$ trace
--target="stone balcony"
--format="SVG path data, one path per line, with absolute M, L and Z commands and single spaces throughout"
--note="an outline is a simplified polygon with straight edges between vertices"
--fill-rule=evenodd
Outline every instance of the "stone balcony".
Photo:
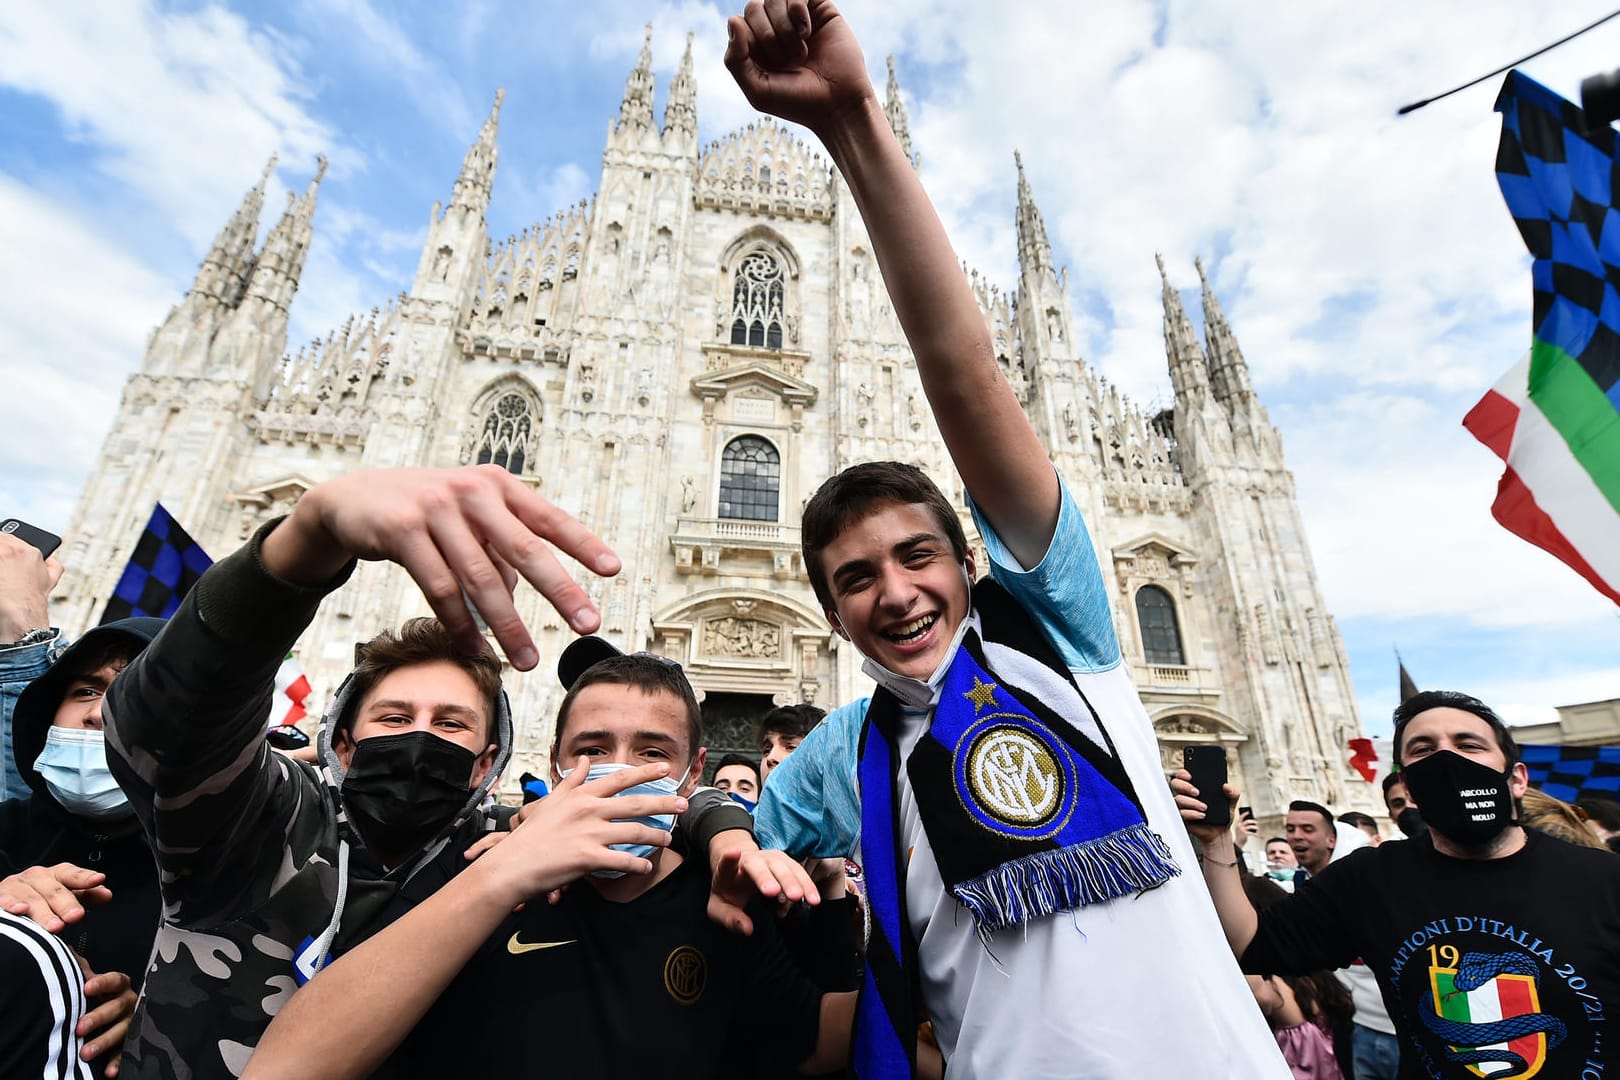
M 1161 699 L 1169 697 L 1185 698 L 1192 701 L 1213 701 L 1219 696 L 1221 687 L 1212 670 L 1207 668 L 1160 664 L 1132 663 L 1133 677 L 1141 694 Z
M 756 573 L 767 567 L 771 576 L 780 579 L 796 578 L 801 572 L 800 528 L 778 522 L 681 516 L 670 539 L 678 573 L 711 575 L 738 573 Z

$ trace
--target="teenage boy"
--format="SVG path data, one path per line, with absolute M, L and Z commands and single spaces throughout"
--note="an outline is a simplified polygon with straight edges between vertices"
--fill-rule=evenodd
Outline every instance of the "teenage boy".
M 823 994 L 790 964 L 762 907 L 754 913 L 761 929 L 749 938 L 730 935 L 707 918 L 708 875 L 664 845 L 674 815 L 697 785 L 704 763 L 699 705 L 679 665 L 651 654 L 621 655 L 597 638 L 571 645 L 558 667 L 569 690 L 560 708 L 552 757 L 552 792 L 529 809 L 528 820 L 433 895 L 301 989 L 268 1032 L 245 1077 L 365 1077 L 403 1040 L 388 1074 L 402 1077 L 499 1076 L 521 1069 L 525 1076 L 708 1077 L 718 1074 L 731 1033 L 770 1031 L 754 1045 L 777 1059 L 752 1061 L 750 1075 L 771 1075 L 785 1064 L 820 1073 L 847 1060 L 854 992 Z M 552 904 L 533 900 L 578 877 L 583 867 L 568 856 L 602 822 L 599 814 L 580 819 L 576 805 L 611 803 L 637 833 L 613 865 L 601 867 Z M 852 942 L 848 919 L 823 921 L 823 928 Z
M 1529 785 L 1516 743 L 1498 715 L 1480 700 L 1452 691 L 1424 691 L 1395 709 L 1394 758 L 1410 794 L 1423 809 L 1429 832 L 1406 842 L 1369 847 L 1330 865 L 1293 895 L 1255 914 L 1233 869 L 1230 830 L 1201 824 L 1206 807 L 1182 771 L 1171 782 L 1189 829 L 1205 843 L 1204 873 L 1232 951 L 1252 974 L 1296 974 L 1341 967 L 1360 956 L 1374 975 L 1399 1039 L 1400 1080 L 1465 1080 L 1480 1076 L 1602 1076 L 1615 1059 L 1608 1021 L 1620 996 L 1620 859 L 1525 829 L 1518 822 L 1517 802 Z M 1224 793 L 1235 804 L 1240 794 L 1229 784 Z
M 774 708 L 760 720 L 759 741 L 761 748 L 761 782 L 802 742 L 804 738 L 826 715 L 826 711 L 813 705 L 803 703 Z
M 796 855 L 849 856 L 859 842 L 872 918 L 855 1058 L 861 1076 L 907 1077 L 916 1067 L 918 1018 L 929 1017 L 951 1077 L 1183 1077 L 1190 1070 L 1244 1078 L 1287 1077 L 1287 1069 L 1231 958 L 1201 939 L 1219 927 L 1205 891 L 1192 874 L 1193 852 L 1164 786 L 1154 734 L 1120 655 L 1099 563 L 1079 514 L 995 359 L 985 319 L 912 165 L 893 134 L 852 32 L 832 3 L 772 0 L 731 18 L 726 63 L 753 106 L 810 128 L 838 166 L 860 210 L 936 421 L 966 487 L 993 581 L 972 585 L 976 565 L 950 502 L 917 468 L 892 462 L 858 465 L 829 480 L 810 500 L 801 520 L 805 567 L 831 626 L 864 656 L 877 693 L 831 713 L 768 778 L 756 820 L 761 842 Z
M 520 573 L 580 630 L 594 628 L 598 618 L 583 591 L 560 569 L 547 540 L 597 573 L 616 573 L 619 562 L 597 538 L 500 468 L 358 472 L 309 489 L 289 517 L 268 523 L 240 550 L 209 568 L 159 635 L 110 686 L 105 708 L 109 764 L 151 840 L 159 862 L 164 916 L 121 1075 L 164 1080 L 237 1076 L 274 1013 L 329 955 L 362 939 L 398 889 L 450 842 L 466 843 L 497 824 L 485 802 L 511 750 L 511 723 L 496 658 L 462 599 L 464 588 L 517 667 L 533 667 L 538 657 L 510 593 Z M 358 558 L 394 560 L 411 573 L 438 614 L 372 640 L 336 695 L 321 728 L 319 767 L 272 752 L 264 737 L 276 671 L 324 596 L 344 583 Z M 592 867 L 615 854 L 598 847 Z
M 717 767 L 714 776 L 714 787 L 723 792 L 752 812 L 758 803 L 760 784 L 760 768 L 752 759 L 740 754 L 731 753 L 724 756 Z

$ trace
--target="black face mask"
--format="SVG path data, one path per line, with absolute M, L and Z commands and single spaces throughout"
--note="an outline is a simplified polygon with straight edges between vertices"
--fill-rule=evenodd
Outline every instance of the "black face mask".
M 1436 833 L 1462 846 L 1479 846 L 1492 840 L 1512 824 L 1513 804 L 1509 784 L 1510 772 L 1495 772 L 1489 767 L 1449 750 L 1441 750 L 1403 768 L 1401 773 L 1408 791 L 1421 809 L 1422 818 Z
M 428 842 L 465 806 L 471 793 L 471 776 L 478 756 L 471 750 L 426 730 L 371 737 L 357 743 L 340 790 L 347 815 L 370 845 L 385 855 L 409 854 Z
M 1427 833 L 1428 826 L 1418 808 L 1409 806 L 1396 817 L 1395 824 L 1406 837 L 1415 839 Z

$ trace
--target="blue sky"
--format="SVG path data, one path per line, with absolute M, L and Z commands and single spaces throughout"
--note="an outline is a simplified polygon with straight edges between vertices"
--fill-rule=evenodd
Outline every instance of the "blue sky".
M 1393 111 L 1551 40 L 1604 13 L 1600 1 L 1373 3 L 1338 8 L 1229 0 L 993 5 L 967 0 L 860 0 L 844 6 L 880 79 L 885 54 L 895 53 L 925 178 L 965 261 L 1005 286 L 1015 278 L 1013 149 L 1021 149 L 1059 261 L 1067 265 L 1083 356 L 1140 402 L 1168 397 L 1154 252 L 1162 252 L 1177 287 L 1194 289 L 1193 256 L 1202 254 L 1289 453 L 1315 561 L 1347 647 L 1365 724 L 1387 731 L 1397 643 L 1419 685 L 1469 688 L 1523 721 L 1548 718 L 1553 705 L 1620 695 L 1620 615 L 1561 565 L 1502 531 L 1488 515 L 1500 466 L 1460 428 L 1460 418 L 1529 343 L 1529 263 L 1493 184 L 1495 81 L 1398 121 Z M 592 192 L 605 133 L 650 20 L 660 99 L 692 30 L 705 141 L 748 121 L 749 111 L 720 65 L 725 10 L 706 2 L 373 4 L 365 0 L 218 5 L 131 2 L 5 5 L 0 11 L 0 424 L 0 510 L 61 531 L 148 333 L 186 290 L 201 255 L 273 151 L 281 155 L 267 206 L 308 182 L 318 152 L 330 156 L 309 264 L 293 313 L 293 347 L 400 292 L 413 272 L 431 204 L 444 197 L 498 86 L 506 89 L 490 231 L 498 239 Z M 1528 73 L 1572 97 L 1581 78 L 1620 61 L 1620 24 L 1527 65 Z

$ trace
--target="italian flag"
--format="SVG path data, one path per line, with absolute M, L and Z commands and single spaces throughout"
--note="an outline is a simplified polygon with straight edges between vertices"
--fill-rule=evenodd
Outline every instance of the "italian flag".
M 1438 1013 L 1446 1019 L 1465 1024 L 1486 1024 L 1521 1015 L 1540 1012 L 1534 979 L 1529 976 L 1509 974 L 1499 975 L 1479 988 L 1469 991 L 1458 991 L 1454 984 L 1456 969 L 1431 968 L 1432 985 Z M 1538 1032 L 1504 1042 L 1474 1047 L 1454 1047 L 1455 1050 L 1509 1050 L 1519 1055 L 1526 1063 L 1526 1070 L 1518 1075 L 1527 1078 L 1535 1075 L 1545 1063 L 1546 1044 L 1544 1033 Z M 1487 1061 L 1466 1066 L 1471 1073 L 1484 1077 L 1511 1070 L 1514 1066 L 1509 1061 Z
M 275 679 L 275 687 L 269 721 L 270 728 L 295 724 L 304 719 L 306 715 L 304 703 L 311 691 L 310 684 L 290 652 L 280 666 Z
M 1555 345 L 1537 339 L 1530 352 L 1465 416 L 1464 427 L 1507 464 L 1492 508 L 1493 516 L 1506 528 L 1565 562 L 1608 598 L 1620 605 L 1620 418 L 1615 405 L 1574 357 Z

